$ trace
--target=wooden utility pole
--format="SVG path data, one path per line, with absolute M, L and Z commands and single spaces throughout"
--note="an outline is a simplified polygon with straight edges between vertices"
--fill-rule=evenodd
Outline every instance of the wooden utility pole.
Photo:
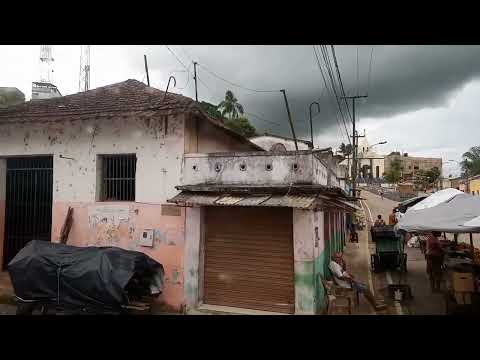
M 280 90 L 283 94 L 286 106 L 286 108 L 290 125 L 293 139 L 294 139 L 295 147 L 298 152 L 298 146 L 296 137 L 290 111 L 288 101 L 286 95 L 285 89 L 281 89 L 283 90 Z
M 149 75 L 147 60 L 147 58 L 145 54 L 144 56 L 145 69 L 146 73 L 147 81 L 147 85 L 150 86 Z
M 355 107 L 355 100 L 361 98 L 367 98 L 369 95 L 355 95 L 357 96 L 341 97 L 345 99 L 352 99 L 353 119 L 352 118 L 353 126 L 353 130 L 352 134 L 353 142 L 352 147 L 353 145 L 352 158 L 352 194 L 355 198 L 357 195 L 356 187 L 357 175 L 357 157 L 358 153 L 357 144 L 358 146 L 357 138 L 364 137 L 357 134 L 356 130 Z
M 194 68 L 194 73 L 195 89 L 195 94 L 196 102 L 198 102 L 198 98 L 197 85 L 197 77 L 196 70 L 197 62 L 193 62 Z

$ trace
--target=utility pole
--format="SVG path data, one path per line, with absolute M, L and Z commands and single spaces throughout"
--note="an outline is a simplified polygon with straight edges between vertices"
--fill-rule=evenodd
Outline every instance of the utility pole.
M 296 151 L 298 151 L 298 146 L 296 137 L 290 111 L 288 101 L 286 95 L 285 89 L 281 89 L 283 90 L 280 90 L 283 94 L 286 106 L 288 117 L 291 129 L 292 135 L 292 136 L 294 140 Z
M 310 105 L 309 110 L 310 118 L 310 122 L 311 140 L 312 148 L 314 148 L 313 135 L 313 129 L 312 112 L 312 105 L 317 105 L 318 113 L 320 113 L 320 106 L 318 102 L 312 102 Z
M 356 187 L 357 173 L 357 159 L 358 151 L 357 147 L 358 141 L 357 143 L 357 138 L 366 136 L 365 135 L 361 136 L 357 134 L 356 128 L 355 109 L 355 100 L 361 98 L 367 98 L 369 95 L 355 95 L 357 96 L 343 97 L 341 98 L 348 99 L 352 99 L 352 106 L 353 114 L 352 118 L 353 126 L 353 131 L 352 136 L 353 140 L 352 163 L 352 192 L 354 197 L 358 196 L 357 195 Z
M 144 54 L 144 61 L 146 74 L 147 80 L 147 85 L 150 86 L 149 75 L 147 60 L 146 54 L 145 56 Z
M 198 98 L 197 85 L 197 77 L 196 70 L 197 62 L 193 62 L 194 68 L 194 72 L 195 88 L 195 94 L 196 102 L 198 102 Z

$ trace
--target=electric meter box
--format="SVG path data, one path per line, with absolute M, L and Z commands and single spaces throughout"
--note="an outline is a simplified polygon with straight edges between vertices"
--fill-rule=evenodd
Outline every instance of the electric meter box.
M 144 229 L 141 234 L 140 237 L 140 245 L 143 246 L 149 247 L 153 247 L 154 237 L 154 230 L 152 229 Z

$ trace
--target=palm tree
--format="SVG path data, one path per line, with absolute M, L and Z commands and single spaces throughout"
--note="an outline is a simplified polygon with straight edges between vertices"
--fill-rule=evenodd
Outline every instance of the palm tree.
M 472 146 L 468 152 L 466 152 L 462 155 L 463 159 L 461 163 L 462 169 L 464 173 L 468 173 L 469 176 L 472 176 L 480 174 L 480 146 Z
M 348 156 L 352 154 L 352 150 L 353 148 L 351 144 L 346 144 L 342 142 L 339 147 L 339 151 L 343 156 L 347 158 L 347 163 L 348 175 L 350 171 L 350 157 Z
M 225 114 L 229 114 L 229 118 L 232 119 L 237 119 L 239 116 L 244 114 L 244 110 L 243 106 L 239 103 L 237 99 L 234 95 L 232 91 L 228 90 L 227 90 L 225 95 L 225 99 L 219 104 L 217 108 L 221 110 L 222 116 L 225 116 Z

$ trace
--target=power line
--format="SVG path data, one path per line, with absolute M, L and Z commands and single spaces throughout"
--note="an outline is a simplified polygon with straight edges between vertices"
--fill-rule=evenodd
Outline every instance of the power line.
M 168 46 L 169 45 L 164 45 L 169 51 L 177 60 L 188 72 L 188 68 L 187 67 L 179 58 Z
M 352 121 L 352 116 L 351 116 L 347 100 L 345 99 L 346 95 L 343 85 L 342 78 L 341 80 L 341 75 L 338 64 L 334 47 L 335 46 L 331 45 L 332 52 L 334 60 L 334 62 L 336 67 L 337 75 L 340 85 L 341 89 L 344 99 L 345 104 L 347 108 L 348 113 L 351 123 Z
M 331 84 L 335 98 L 336 101 L 341 114 L 343 123 L 347 134 L 348 139 L 349 137 L 347 127 L 345 121 L 345 117 L 343 113 L 339 98 L 337 93 L 336 90 L 334 78 L 332 72 L 333 72 L 326 47 L 327 46 L 321 46 L 322 56 L 323 54 L 323 59 L 327 69 L 328 75 L 329 75 Z
M 327 82 L 323 72 L 317 51 L 317 50 L 314 44 L 313 48 L 316 60 L 326 89 L 327 90 L 327 94 L 331 96 L 330 90 L 327 84 Z M 341 125 L 336 111 L 334 111 L 335 117 L 335 118 L 340 129 L 341 129 Z M 345 129 L 346 133 L 347 140 L 351 145 L 351 142 L 349 134 L 344 122 Z M 335 107 L 330 97 L 326 96 L 330 99 L 332 106 Z
M 188 68 L 179 58 L 168 46 L 169 45 L 164 45 L 169 51 L 176 59 L 185 69 L 188 75 L 187 83 L 184 87 L 180 88 L 179 89 L 179 90 L 183 90 L 184 89 L 188 86 L 190 79 L 190 65 Z
M 272 93 L 274 92 L 278 94 L 279 90 L 262 90 L 254 89 L 242 86 L 232 82 L 218 75 L 204 66 L 199 64 L 201 67 L 215 77 L 229 84 L 238 88 L 253 92 L 260 93 Z
M 370 79 L 372 63 L 373 53 L 374 47 L 372 46 L 370 59 L 369 68 L 368 76 L 367 89 L 367 96 L 369 92 L 370 83 Z
M 269 123 L 276 126 L 280 126 L 280 124 L 279 123 L 268 120 L 265 119 L 255 114 L 248 112 L 244 111 L 245 114 L 252 116 L 258 119 L 267 123 Z
M 357 60 L 356 58 L 357 62 L 357 96 L 359 92 L 359 67 L 358 52 L 358 45 L 357 47 Z
M 317 62 L 319 68 L 324 82 L 325 87 L 327 90 L 328 95 L 333 96 L 330 91 L 330 88 L 329 88 L 321 66 L 319 58 L 315 46 L 313 46 L 313 47 Z M 340 128 L 341 130 L 341 125 L 338 116 L 337 112 L 333 112 L 335 113 L 335 117 Z M 348 142 L 351 143 L 350 138 L 348 134 L 348 130 L 346 129 L 345 122 L 344 123 L 345 129 Z M 332 102 L 331 98 L 329 97 L 333 107 L 335 107 L 335 106 Z M 343 119 L 343 115 L 339 107 L 340 112 L 342 116 L 342 121 Z

